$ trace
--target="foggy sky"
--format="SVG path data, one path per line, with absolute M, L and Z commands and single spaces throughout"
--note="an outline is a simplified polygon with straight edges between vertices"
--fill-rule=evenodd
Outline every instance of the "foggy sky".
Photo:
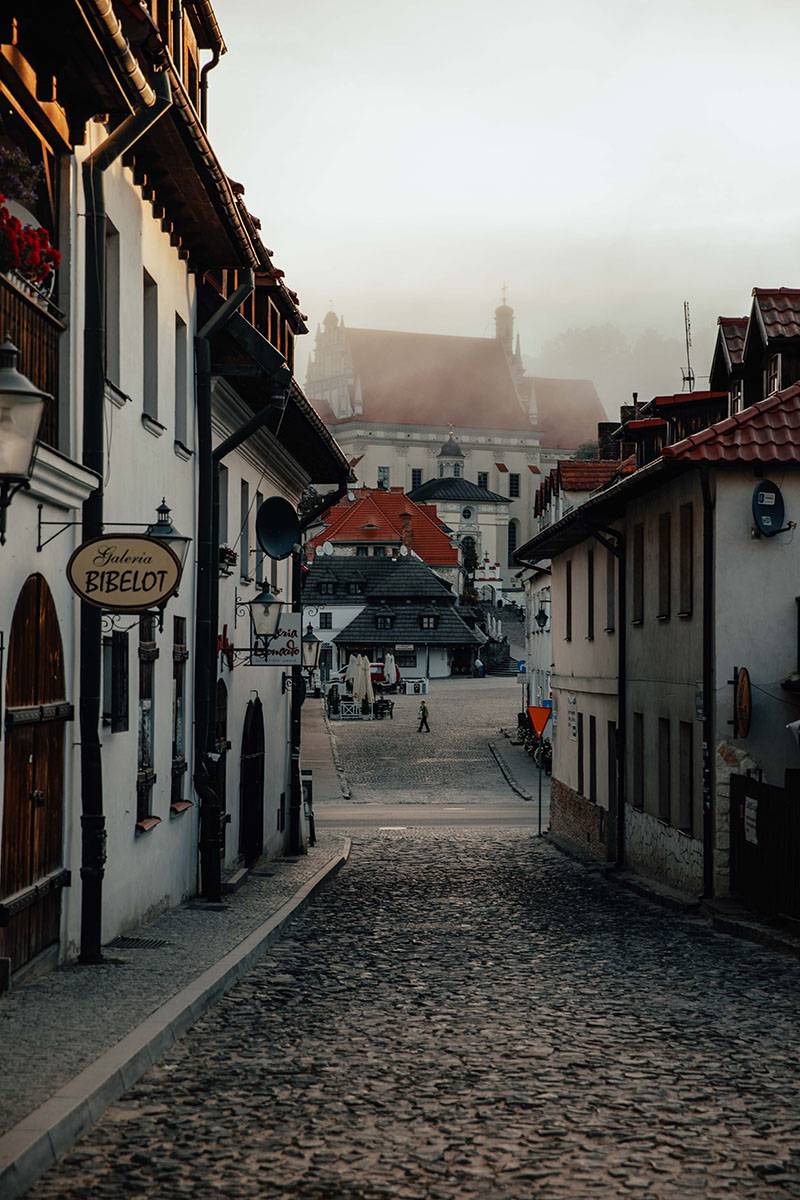
M 501 285 L 506 280 L 526 353 L 535 357 L 544 341 L 568 327 L 613 322 L 633 339 L 647 326 L 667 337 L 683 338 L 682 301 L 691 302 L 698 387 L 707 372 L 716 316 L 747 313 L 751 286 L 800 285 L 795 99 L 800 20 L 793 0 L 676 0 L 656 5 L 634 0 L 306 0 L 291 6 L 268 0 L 216 0 L 216 12 L 230 51 L 210 78 L 210 133 L 226 172 L 246 185 L 246 203 L 263 221 L 262 233 L 314 326 L 331 306 L 352 325 L 488 336 Z M 680 390 L 680 361 L 663 389 Z M 301 378 L 313 337 L 307 337 L 300 361 Z

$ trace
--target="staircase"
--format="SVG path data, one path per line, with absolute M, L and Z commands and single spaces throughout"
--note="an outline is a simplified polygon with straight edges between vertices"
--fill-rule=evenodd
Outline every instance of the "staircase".
M 510 656 L 488 669 L 487 674 L 494 676 L 505 677 L 517 677 L 519 674 L 518 665 L 518 661 Z

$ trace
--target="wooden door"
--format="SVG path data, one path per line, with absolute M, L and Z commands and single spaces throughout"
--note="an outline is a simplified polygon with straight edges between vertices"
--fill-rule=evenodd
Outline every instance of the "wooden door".
M 64 724 L 74 714 L 65 700 L 63 653 L 57 616 L 49 588 L 41 575 L 30 575 L 19 595 L 11 627 L 6 688 L 6 737 L 3 822 L 0 855 L 0 955 L 10 958 L 12 971 L 16 971 L 57 940 L 59 936 L 61 888 L 69 882 L 69 873 L 63 870 Z
M 262 855 L 263 848 L 264 798 L 264 772 L 265 740 L 262 704 L 257 696 L 248 702 L 244 721 L 240 770 L 240 802 L 239 851 L 247 864 L 254 862 Z

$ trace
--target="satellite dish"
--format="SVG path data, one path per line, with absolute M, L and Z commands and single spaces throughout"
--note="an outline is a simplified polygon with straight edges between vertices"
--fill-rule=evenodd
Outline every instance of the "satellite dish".
M 756 484 L 753 494 L 752 507 L 753 516 L 758 534 L 765 537 L 771 537 L 784 531 L 784 521 L 785 509 L 783 497 L 779 487 L 773 482 L 769 480 L 763 480 Z
M 334 547 L 332 543 L 328 540 L 323 543 L 322 551 L 325 556 L 329 556 L 333 555 L 334 551 Z
M 403 544 L 400 547 L 400 555 L 405 558 L 409 553 L 407 545 Z
M 289 557 L 295 546 L 299 544 L 301 534 L 299 518 L 295 507 L 282 497 L 270 497 L 261 504 L 256 515 L 256 535 L 259 546 L 269 557 L 279 560 Z

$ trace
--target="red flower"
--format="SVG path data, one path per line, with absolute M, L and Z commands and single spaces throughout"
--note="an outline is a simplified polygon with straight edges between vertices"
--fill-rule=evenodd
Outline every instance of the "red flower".
M 18 218 L 11 215 L 5 203 L 5 197 L 0 194 L 0 272 L 15 271 L 30 281 L 38 284 L 45 283 L 60 264 L 61 258 L 59 251 L 51 244 L 48 231 L 41 227 L 23 226 Z

